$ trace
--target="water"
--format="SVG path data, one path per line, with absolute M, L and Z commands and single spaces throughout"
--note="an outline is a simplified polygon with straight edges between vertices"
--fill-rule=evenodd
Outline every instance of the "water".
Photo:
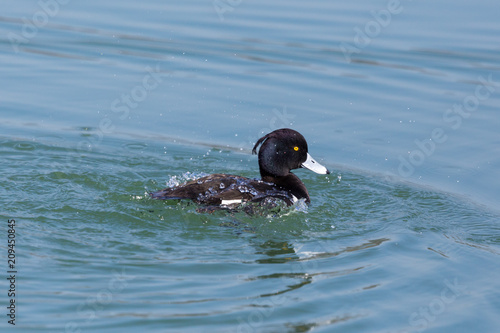
M 355 4 L 287 1 L 272 2 L 201 1 L 178 4 L 122 2 L 25 2 L 5 7 L 0 17 L 1 100 L 0 151 L 2 270 L 7 276 L 7 220 L 16 219 L 16 328 L 9 324 L 5 306 L 0 323 L 2 329 L 44 332 L 122 332 L 126 330 L 216 332 L 417 332 L 495 332 L 498 328 L 500 231 L 498 206 L 500 174 L 498 119 L 500 80 L 497 5 L 493 0 L 476 3 L 441 1 L 431 3 L 402 1 L 397 6 L 381 1 L 362 1 Z M 258 216 L 223 212 L 200 214 L 192 203 L 149 200 L 147 193 L 205 173 L 222 172 L 258 177 L 257 160 L 249 151 L 260 136 L 279 127 L 293 127 L 308 139 L 310 154 L 334 172 L 323 176 L 297 169 L 310 192 L 312 205 Z M 9 302 L 7 283 L 1 283 L 3 305 Z

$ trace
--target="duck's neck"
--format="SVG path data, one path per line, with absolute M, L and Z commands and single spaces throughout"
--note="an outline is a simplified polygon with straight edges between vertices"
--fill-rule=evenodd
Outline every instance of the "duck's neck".
M 263 181 L 273 183 L 285 190 L 290 191 L 297 199 L 301 199 L 305 198 L 306 202 L 309 203 L 310 199 L 308 192 L 304 184 L 297 176 L 290 172 L 284 176 L 275 176 L 261 171 L 261 176 Z

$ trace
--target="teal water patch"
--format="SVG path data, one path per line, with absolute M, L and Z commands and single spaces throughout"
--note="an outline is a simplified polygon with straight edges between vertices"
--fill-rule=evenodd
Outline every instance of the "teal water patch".
M 448 194 L 330 165 L 332 175 L 318 175 L 302 170 L 295 171 L 308 187 L 312 202 L 310 206 L 251 216 L 241 212 L 218 211 L 213 214 L 201 214 L 192 202 L 151 200 L 147 193 L 210 172 L 224 172 L 259 177 L 256 156 L 227 149 L 130 139 L 114 139 L 91 151 L 76 150 L 79 135 L 69 134 L 56 139 L 44 136 L 34 139 L 1 139 L 3 219 L 16 219 L 19 255 L 19 285 L 23 292 L 19 326 L 44 331 L 81 329 L 111 332 L 140 327 L 151 330 L 260 331 L 299 331 L 340 329 L 344 331 L 374 330 L 471 329 L 478 327 L 477 316 L 489 316 L 478 325 L 487 331 L 496 327 L 498 283 L 494 277 L 500 250 L 500 231 L 496 214 Z

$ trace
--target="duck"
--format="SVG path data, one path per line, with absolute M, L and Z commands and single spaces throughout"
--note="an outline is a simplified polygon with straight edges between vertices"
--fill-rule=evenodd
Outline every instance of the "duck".
M 221 173 L 213 174 L 189 181 L 184 184 L 150 193 L 151 198 L 163 200 L 177 200 L 188 199 L 205 207 L 226 208 L 234 208 L 247 202 L 258 203 L 280 200 L 284 201 L 288 207 L 303 199 L 309 205 L 310 197 L 305 185 L 291 170 L 302 168 L 312 171 L 318 174 L 330 174 L 329 170 L 312 158 L 308 151 L 308 145 L 303 135 L 291 128 L 281 128 L 273 131 L 258 139 L 252 150 L 252 154 L 257 154 L 258 147 L 258 162 L 261 179 L 254 179 L 236 175 Z

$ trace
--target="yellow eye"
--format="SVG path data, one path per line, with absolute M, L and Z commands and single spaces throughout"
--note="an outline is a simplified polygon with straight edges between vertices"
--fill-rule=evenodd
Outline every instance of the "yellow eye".
M 295 146 L 293 149 L 296 151 L 300 150 L 299 149 L 299 147 Z

